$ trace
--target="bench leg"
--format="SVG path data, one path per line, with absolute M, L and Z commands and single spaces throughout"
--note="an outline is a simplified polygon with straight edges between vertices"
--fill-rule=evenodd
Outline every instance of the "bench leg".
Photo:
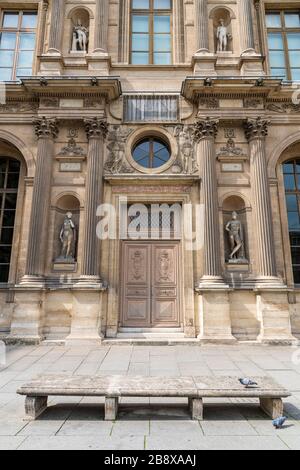
M 262 398 L 260 398 L 260 406 L 263 411 L 274 420 L 282 416 L 283 416 L 284 406 L 283 408 L 283 403 L 282 399 Z
M 197 420 L 202 421 L 203 419 L 203 400 L 200 398 L 189 398 L 189 407 L 191 414 L 193 420 Z
M 105 420 L 108 421 L 113 421 L 117 419 L 118 408 L 119 400 L 117 397 L 106 397 L 105 400 Z
M 25 400 L 25 407 L 26 417 L 30 419 L 30 420 L 34 420 L 40 415 L 44 412 L 47 407 L 47 405 L 48 397 L 33 397 L 27 396 Z

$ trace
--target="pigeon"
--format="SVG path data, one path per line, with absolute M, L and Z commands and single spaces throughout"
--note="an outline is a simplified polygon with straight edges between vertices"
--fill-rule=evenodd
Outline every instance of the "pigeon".
M 248 378 L 242 378 L 238 380 L 240 381 L 239 382 L 247 388 L 251 386 L 257 386 L 258 384 L 250 379 Z
M 286 422 L 287 418 L 283 416 L 284 417 L 280 417 L 274 420 L 273 421 L 273 426 L 277 429 L 282 429 L 285 422 Z

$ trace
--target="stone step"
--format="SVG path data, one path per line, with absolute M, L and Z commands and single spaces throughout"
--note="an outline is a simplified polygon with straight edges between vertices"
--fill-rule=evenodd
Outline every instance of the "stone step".
M 144 339 L 142 338 L 149 339 L 157 338 L 160 339 L 180 339 L 184 338 L 184 333 L 180 332 L 182 333 L 119 333 L 117 334 L 117 338 L 122 339 L 132 339 L 130 338 L 137 339 Z
M 162 333 L 167 335 L 170 333 L 183 333 L 183 329 L 181 328 L 146 328 L 120 327 L 119 329 L 119 333 L 147 333 L 145 334 L 152 333 Z

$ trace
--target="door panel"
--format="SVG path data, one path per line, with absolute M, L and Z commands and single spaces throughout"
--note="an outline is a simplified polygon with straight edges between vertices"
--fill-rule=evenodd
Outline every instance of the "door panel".
M 152 268 L 152 324 L 158 326 L 171 326 L 179 324 L 178 291 L 178 244 L 171 243 L 173 244 L 156 244 L 152 246 L 152 259 L 153 261 Z
M 123 320 L 124 326 L 148 326 L 150 322 L 150 286 L 151 282 L 150 269 L 151 247 L 147 244 L 133 244 L 125 243 L 123 247 L 123 260 L 122 264 L 123 276 Z
M 178 281 L 179 271 L 179 243 L 174 242 L 170 243 L 156 242 L 145 243 L 123 242 L 122 253 L 122 325 L 129 327 L 163 327 L 180 326 L 179 309 L 179 285 Z

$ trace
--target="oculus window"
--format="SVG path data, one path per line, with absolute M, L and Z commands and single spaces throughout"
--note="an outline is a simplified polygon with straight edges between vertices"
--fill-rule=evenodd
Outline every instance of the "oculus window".
M 8 81 L 15 80 L 23 76 L 31 76 L 33 67 L 36 42 L 37 12 L 21 11 L 3 11 L 0 15 L 0 81 Z
M 8 282 L 12 249 L 15 220 L 20 170 L 20 162 L 13 159 L 0 157 L 0 283 L 4 283 Z
M 271 75 L 281 77 L 287 80 L 300 80 L 300 11 L 280 11 L 276 12 L 266 12 L 266 20 L 268 39 L 269 55 L 270 69 Z
M 131 63 L 135 65 L 170 65 L 172 62 L 172 0 L 131 0 Z
M 147 138 L 138 142 L 135 146 L 132 153 L 133 158 L 136 163 L 145 168 L 151 169 L 155 169 L 160 167 L 166 164 L 169 160 L 171 156 L 170 150 L 168 146 L 165 142 L 160 139 L 156 138 Z
M 291 249 L 294 280 L 295 284 L 300 285 L 300 158 L 283 163 L 283 169 L 285 188 L 288 219 Z

